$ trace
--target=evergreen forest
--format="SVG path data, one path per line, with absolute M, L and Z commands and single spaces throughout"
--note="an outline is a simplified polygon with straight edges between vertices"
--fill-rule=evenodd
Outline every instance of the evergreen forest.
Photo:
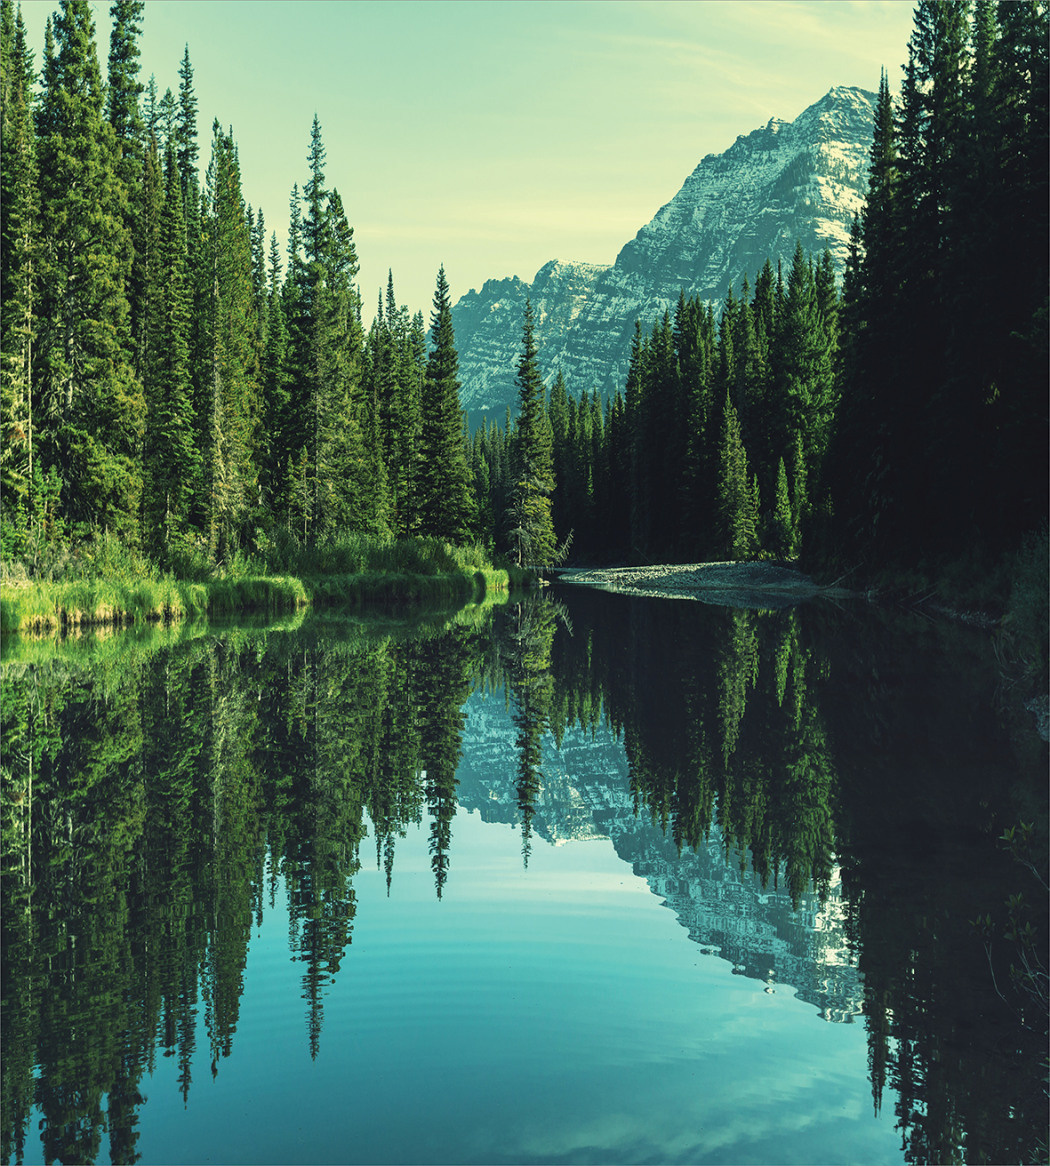
M 1044 531 L 1047 517 L 1048 27 L 1042 0 L 919 0 L 900 92 L 881 78 L 865 208 L 854 220 L 848 263 L 840 284 L 828 252 L 746 273 L 717 306 L 682 294 L 672 314 L 637 323 L 626 384 L 610 399 L 545 372 L 529 307 L 521 324 L 518 414 L 470 433 L 461 406 L 449 279 L 438 271 L 429 324 L 398 302 L 392 272 L 369 327 L 364 327 L 354 233 L 338 190 L 329 186 L 320 118 L 304 133 L 305 165 L 291 190 L 285 251 L 243 187 L 234 131 L 214 121 L 209 142 L 198 142 L 193 70 L 187 47 L 172 90 L 140 75 L 143 0 L 115 0 L 105 77 L 87 0 L 63 0 L 47 22 L 42 62 L 35 64 L 21 10 L 2 0 L 2 550 L 5 568 L 56 579 L 103 536 L 180 578 L 279 561 L 355 534 L 385 541 L 422 536 L 481 548 L 525 568 L 575 562 L 769 558 L 869 577 L 886 565 L 931 567 L 961 558 L 994 563 Z

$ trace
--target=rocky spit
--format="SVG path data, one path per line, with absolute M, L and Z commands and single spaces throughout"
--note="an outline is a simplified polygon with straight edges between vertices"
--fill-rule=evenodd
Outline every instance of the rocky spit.
M 558 583 L 595 587 L 603 590 L 643 596 L 696 600 L 712 604 L 765 609 L 791 606 L 817 597 L 836 598 L 853 598 L 858 594 L 836 586 L 823 586 L 797 570 L 770 562 L 709 562 L 703 563 L 595 568 L 563 568 L 553 572 Z

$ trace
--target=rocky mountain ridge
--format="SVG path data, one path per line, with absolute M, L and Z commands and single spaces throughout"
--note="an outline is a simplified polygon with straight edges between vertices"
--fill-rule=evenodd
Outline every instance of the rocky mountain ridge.
M 789 264 L 797 242 L 814 255 L 828 248 L 840 276 L 845 266 L 851 221 L 864 204 L 876 94 L 842 85 L 834 88 L 789 123 L 773 118 L 765 126 L 739 138 L 723 154 L 704 157 L 674 197 L 622 248 L 613 266 L 549 261 L 530 284 L 516 277 L 488 280 L 480 291 L 470 290 L 453 307 L 464 407 L 475 421 L 487 416 L 501 420 L 508 405 L 516 413 L 515 371 L 525 300 L 532 299 L 542 371 L 549 385 L 561 370 L 573 396 L 598 388 L 605 396 L 623 387 L 636 319 L 647 328 L 666 311 L 673 311 L 681 292 L 720 304 L 731 284 L 737 291 L 744 276 L 752 280 L 767 258 Z

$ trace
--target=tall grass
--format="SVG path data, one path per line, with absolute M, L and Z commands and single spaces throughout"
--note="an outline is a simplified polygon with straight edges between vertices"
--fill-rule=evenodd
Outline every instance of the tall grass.
M 363 575 L 422 576 L 455 575 L 493 569 L 492 564 L 484 549 L 476 545 L 459 547 L 433 537 L 413 537 L 396 540 L 358 533 L 346 533 L 336 540 L 313 546 L 303 546 L 283 532 L 277 532 L 248 565 L 261 571 L 293 574 L 304 577 Z
M 510 566 L 494 566 L 479 546 L 457 547 L 435 538 L 412 538 L 395 541 L 349 533 L 338 540 L 308 548 L 283 535 L 268 541 L 253 555 L 238 553 L 229 564 L 210 568 L 202 556 L 192 554 L 176 564 L 179 576 L 161 572 L 148 560 L 107 534 L 66 555 L 50 557 L 48 571 L 34 571 L 21 564 L 4 564 L 0 597 L 0 631 L 7 632 L 63 630 L 106 624 L 119 626 L 142 622 L 165 622 L 197 616 L 257 612 L 276 614 L 310 604 L 357 609 L 374 604 L 455 606 L 482 600 L 487 594 L 526 589 L 534 580 L 530 574 Z

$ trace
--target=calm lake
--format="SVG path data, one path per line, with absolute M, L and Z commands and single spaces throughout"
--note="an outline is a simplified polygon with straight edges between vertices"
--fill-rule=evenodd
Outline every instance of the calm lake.
M 997 839 L 1010 825 L 1046 819 L 1046 746 L 999 711 L 989 634 L 859 607 L 752 611 L 554 586 L 538 601 L 410 622 L 309 615 L 275 625 L 203 624 L 86 637 L 64 644 L 3 643 L 3 1149 L 5 1162 L 224 1163 L 857 1163 L 1028 1162 L 1046 1155 L 1045 1017 L 1009 980 L 1020 942 L 1007 938 L 1009 896 L 1023 894 L 1038 928 L 1045 916 L 1039 883 Z M 991 958 L 971 920 L 989 914 Z

